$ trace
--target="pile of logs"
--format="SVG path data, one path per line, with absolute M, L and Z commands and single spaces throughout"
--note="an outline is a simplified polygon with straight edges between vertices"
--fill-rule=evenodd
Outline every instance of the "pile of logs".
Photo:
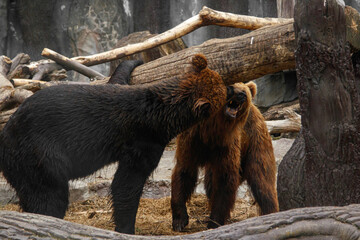
M 6 56 L 0 56 L 0 130 L 4 127 L 10 116 L 15 112 L 17 108 L 26 98 L 30 96 L 36 91 L 48 86 L 60 83 L 59 81 L 67 77 L 66 70 L 59 67 L 56 63 L 49 60 L 42 60 L 34 62 L 31 62 L 29 55 L 21 53 L 11 60 Z M 33 79 L 42 79 L 45 81 L 33 80 Z M 71 82 L 60 82 L 65 83 L 71 84 Z

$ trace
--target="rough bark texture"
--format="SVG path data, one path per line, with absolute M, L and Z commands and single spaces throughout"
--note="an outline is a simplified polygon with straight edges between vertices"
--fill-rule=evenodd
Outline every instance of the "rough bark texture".
M 277 72 L 282 70 L 294 68 L 294 60 L 295 38 L 293 30 L 293 23 L 281 24 L 276 26 L 264 27 L 245 35 L 232 38 L 222 39 L 212 39 L 198 46 L 191 47 L 140 66 L 135 69 L 132 75 L 131 84 L 138 84 L 159 81 L 174 78 L 184 78 L 184 73 L 189 72 L 190 65 L 187 60 L 196 53 L 202 53 L 207 57 L 209 68 L 218 72 L 228 84 L 255 79 L 264 75 Z
M 321 1 L 309 0 L 307 1 L 298 1 L 295 10 L 295 28 L 297 47 L 295 54 L 298 80 L 298 88 L 302 119 L 302 130 L 292 147 L 279 166 L 278 179 L 278 191 L 280 207 L 282 210 L 296 207 L 328 205 L 346 205 L 352 203 L 360 203 L 360 121 L 359 76 L 356 77 L 351 59 L 350 49 L 346 42 L 346 34 L 344 9 L 334 0 Z
M 269 239 L 309 239 L 356 240 L 360 238 L 360 205 L 352 205 L 344 207 L 320 207 L 296 209 L 291 210 L 248 219 L 240 222 L 223 226 L 213 230 L 205 231 L 193 234 L 177 236 L 139 236 L 120 234 L 115 232 L 73 223 L 47 216 L 25 213 L 5 211 L 0 211 L 0 238 L 21 239 L 110 239 L 212 239 L 260 239 L 264 240 Z

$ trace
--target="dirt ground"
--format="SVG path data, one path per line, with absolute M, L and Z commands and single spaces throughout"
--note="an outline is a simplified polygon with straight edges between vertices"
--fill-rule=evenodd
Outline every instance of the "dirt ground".
M 184 232 L 180 233 L 172 231 L 171 224 L 171 220 L 170 197 L 168 197 L 157 199 L 141 199 L 137 216 L 135 230 L 137 235 L 172 235 L 187 234 L 196 232 L 206 230 L 206 222 L 209 215 L 207 200 L 205 195 L 194 195 L 188 205 L 189 223 Z M 111 201 L 109 197 L 97 197 L 86 201 L 73 203 L 70 205 L 66 215 L 65 220 L 87 225 L 110 230 L 114 230 L 114 225 L 111 218 L 112 212 L 111 205 Z M 245 201 L 241 199 L 237 199 L 235 207 L 231 214 L 231 218 L 227 223 L 231 223 L 243 220 L 251 217 L 258 216 L 258 208 L 256 204 Z M 0 210 L 7 210 L 20 211 L 19 205 L 10 204 L 2 207 L 0 205 Z

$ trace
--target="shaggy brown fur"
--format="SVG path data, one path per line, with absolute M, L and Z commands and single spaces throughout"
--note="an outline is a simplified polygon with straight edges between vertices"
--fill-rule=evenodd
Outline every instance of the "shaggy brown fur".
M 255 198 L 260 206 L 263 215 L 278 211 L 278 203 L 275 185 L 276 164 L 270 136 L 261 113 L 251 101 L 256 93 L 256 86 L 252 81 L 246 84 L 240 83 L 228 87 L 228 99 L 223 111 L 219 111 L 215 116 L 203 121 L 195 126 L 180 134 L 177 139 L 176 165 L 173 171 L 171 204 L 173 217 L 173 229 L 180 232 L 188 223 L 188 217 L 186 203 L 190 198 L 195 187 L 198 175 L 198 168 L 205 167 L 205 186 L 211 209 L 210 220 L 207 227 L 212 228 L 223 225 L 230 216 L 230 212 L 234 205 L 237 189 L 244 179 L 248 181 Z

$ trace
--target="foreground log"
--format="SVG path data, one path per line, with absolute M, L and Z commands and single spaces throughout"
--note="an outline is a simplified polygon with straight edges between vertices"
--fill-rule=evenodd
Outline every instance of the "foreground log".
M 360 203 L 360 193 L 359 189 L 360 181 L 360 97 L 359 92 L 360 76 L 355 73 L 360 66 L 352 63 L 351 54 L 346 40 L 344 8 L 334 0 L 322 2 L 314 0 L 298 1 L 295 10 L 295 30 L 297 35 L 296 65 L 298 81 L 299 98 L 302 116 L 302 129 L 294 143 L 279 165 L 277 186 L 280 206 L 282 210 L 299 207 L 326 205 L 345 205 L 353 203 Z
M 51 238 L 62 239 L 145 239 L 291 239 L 295 238 L 308 239 L 338 239 L 347 240 L 360 238 L 360 205 L 351 205 L 344 207 L 320 207 L 296 209 L 249 219 L 220 227 L 214 230 L 205 231 L 193 234 L 177 236 L 141 236 L 127 235 L 69 222 L 56 218 L 34 214 L 5 211 L 0 211 L 0 238 L 21 239 L 47 239 Z

